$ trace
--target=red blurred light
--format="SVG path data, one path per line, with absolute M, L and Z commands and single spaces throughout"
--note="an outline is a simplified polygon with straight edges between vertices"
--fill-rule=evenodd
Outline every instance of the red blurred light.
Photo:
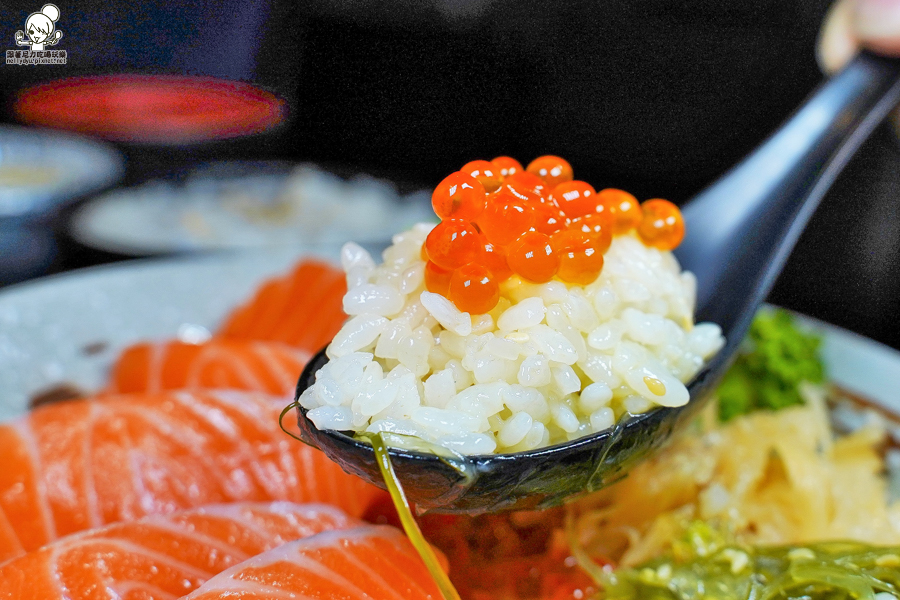
M 69 78 L 35 86 L 20 93 L 14 105 L 16 118 L 27 124 L 63 129 L 94 135 L 113 141 L 159 144 L 181 144 L 231 138 L 264 132 L 282 122 L 285 115 L 284 102 L 273 94 L 243 82 L 200 77 L 157 75 L 115 75 Z

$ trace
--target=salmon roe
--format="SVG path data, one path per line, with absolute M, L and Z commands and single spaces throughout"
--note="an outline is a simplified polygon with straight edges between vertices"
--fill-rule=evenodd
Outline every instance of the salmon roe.
M 428 258 L 438 266 L 445 269 L 455 269 L 463 266 L 478 259 L 483 249 L 484 244 L 481 236 L 469 222 L 461 220 L 452 219 L 442 221 L 428 235 L 425 242 L 425 246 Z
M 513 271 L 509 266 L 506 253 L 501 247 L 488 243 L 485 245 L 483 257 L 485 266 L 491 271 L 499 283 L 508 279 L 513 275 Z
M 523 166 L 516 159 L 506 156 L 502 156 L 493 158 L 491 162 L 499 171 L 501 178 L 506 178 L 516 173 L 524 171 Z
M 573 170 L 570 164 L 565 160 L 557 156 L 550 155 L 546 155 L 537 158 L 528 165 L 526 171 L 538 176 L 546 183 L 548 188 L 552 189 L 561 183 L 573 180 Z
M 597 204 L 603 206 L 605 212 L 609 212 L 613 220 L 613 234 L 619 234 L 626 233 L 639 225 L 643 217 L 639 201 L 631 194 L 620 189 L 608 188 L 597 193 Z
M 595 246 L 601 253 L 605 253 L 610 247 L 613 233 L 612 220 L 608 213 L 596 213 L 573 219 L 569 229 L 574 229 L 593 236 Z
M 450 281 L 453 271 L 441 268 L 428 259 L 424 271 L 424 278 L 427 289 L 432 292 L 447 297 L 449 292 L 449 287 Z
M 427 289 L 450 299 L 461 311 L 477 314 L 488 312 L 495 307 L 500 297 L 500 284 L 515 275 L 526 281 L 544 283 L 556 278 L 570 284 L 587 285 L 596 280 L 603 268 L 604 256 L 616 235 L 635 235 L 648 246 L 666 251 L 676 248 L 684 236 L 684 222 L 678 207 L 663 199 L 652 199 L 640 204 L 634 196 L 622 190 L 609 188 L 597 192 L 588 182 L 575 180 L 570 163 L 559 157 L 547 155 L 533 160 L 524 171 L 520 162 L 503 155 L 490 161 L 478 160 L 470 162 L 438 184 L 432 196 L 433 209 L 442 220 L 427 236 L 421 254 L 425 261 L 424 278 Z
M 501 246 L 505 246 L 514 241 L 520 235 L 534 226 L 536 218 L 534 205 L 508 190 L 501 190 L 489 198 L 486 210 L 482 216 L 477 222 L 479 227 L 489 242 Z
M 432 208 L 441 219 L 455 219 L 474 220 L 483 212 L 486 204 L 486 196 L 485 189 L 482 183 L 470 174 L 462 172 L 455 172 L 444 179 L 435 189 L 432 196 Z
M 550 194 L 550 198 L 566 217 L 572 219 L 594 213 L 596 212 L 596 190 L 586 182 L 573 180 L 557 185 Z
M 482 314 L 491 310 L 498 302 L 500 293 L 497 279 L 485 265 L 470 263 L 458 269 L 454 270 L 449 285 L 449 299 L 456 305 L 459 310 L 473 314 Z
M 642 219 L 638 227 L 638 234 L 647 245 L 655 247 L 661 250 L 672 250 L 680 244 L 684 235 L 684 222 L 679 209 L 672 203 L 663 199 L 653 199 L 645 201 L 641 206 L 642 212 Z
M 565 281 L 582 285 L 590 284 L 598 277 L 603 266 L 603 251 L 599 249 L 599 243 L 591 234 L 575 229 L 567 229 L 554 234 L 550 239 L 551 246 L 559 258 L 558 276 Z
M 535 218 L 534 229 L 547 235 L 551 235 L 565 228 L 567 224 L 566 216 L 551 202 L 541 202 L 535 205 Z
M 500 170 L 491 162 L 483 160 L 476 160 L 468 163 L 461 168 L 460 172 L 467 174 L 471 176 L 481 183 L 486 192 L 493 192 L 501 186 L 503 178 L 500 174 Z
M 548 186 L 546 182 L 538 176 L 532 173 L 524 171 L 520 171 L 508 177 L 504 180 L 504 184 L 512 190 L 534 193 L 540 195 L 546 194 Z
M 512 270 L 524 279 L 536 283 L 544 283 L 549 281 L 556 275 L 560 262 L 559 254 L 554 250 L 550 242 L 550 237 L 536 231 L 528 231 L 521 235 L 508 249 L 507 261 Z

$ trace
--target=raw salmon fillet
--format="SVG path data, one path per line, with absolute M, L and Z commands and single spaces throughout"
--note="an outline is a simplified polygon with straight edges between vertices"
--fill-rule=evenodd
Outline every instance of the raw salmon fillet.
M 347 290 L 345 276 L 341 270 L 323 262 L 306 260 L 299 263 L 292 272 L 284 276 L 266 281 L 248 303 L 238 308 L 226 319 L 217 336 L 226 339 L 265 340 L 280 342 L 314 353 L 325 347 L 337 333 L 347 317 L 343 311 L 342 299 Z
M 189 389 L 235 389 L 260 391 L 275 395 L 292 395 L 298 378 L 310 356 L 310 352 L 279 343 L 221 339 L 199 344 L 191 344 L 178 341 L 136 344 L 126 349 L 113 367 L 107 393 L 157 392 L 164 390 Z
M 217 573 L 286 542 L 303 538 L 325 531 L 363 525 L 336 508 L 324 504 L 240 503 L 208 506 L 163 516 L 158 515 L 127 523 L 119 523 L 66 536 L 30 553 L 0 564 L 0 600 L 138 600 L 167 600 L 179 598 L 193 590 Z
M 357 528 L 323 533 L 278 547 L 224 571 L 187 596 L 183 600 L 252 599 L 266 600 L 294 598 L 358 600 L 440 600 L 440 592 L 408 539 L 397 529 L 386 526 L 365 526 Z
M 37 408 L 28 415 L 0 427 L 0 561 L 37 548 L 64 535 L 112 523 L 219 502 L 282 500 L 296 502 L 321 502 L 334 505 L 357 517 L 383 492 L 340 469 L 322 453 L 289 437 L 279 429 L 278 417 L 286 402 L 284 398 L 238 391 L 191 392 L 179 391 L 154 394 L 118 395 L 62 402 Z

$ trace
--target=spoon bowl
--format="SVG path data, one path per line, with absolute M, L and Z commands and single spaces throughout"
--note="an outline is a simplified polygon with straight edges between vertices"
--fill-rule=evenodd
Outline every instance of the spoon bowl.
M 655 451 L 702 407 L 702 402 L 693 400 L 708 397 L 718 380 L 712 376 L 720 371 L 718 361 L 727 359 L 721 351 L 694 379 L 688 387 L 692 400 L 686 405 L 676 408 L 660 408 L 622 420 L 612 428 L 570 442 L 518 453 L 452 457 L 389 447 L 389 453 L 396 473 L 407 495 L 420 511 L 446 512 L 476 514 L 509 510 L 530 510 L 550 507 L 576 495 L 600 489 L 625 476 L 630 468 Z M 307 409 L 298 406 L 298 423 L 303 440 L 320 449 L 345 470 L 381 487 L 385 487 L 371 445 L 344 432 L 318 429 L 306 415 Z M 323 349 L 308 363 L 298 382 L 296 398 L 315 381 L 315 374 L 328 360 Z
M 391 448 L 388 452 L 408 498 L 421 510 L 475 514 L 505 510 L 547 508 L 571 497 L 600 489 L 624 477 L 633 466 L 657 450 L 704 406 L 731 362 L 756 311 L 771 288 L 786 259 L 825 192 L 856 150 L 900 99 L 900 61 L 863 53 L 832 79 L 823 84 L 785 124 L 756 151 L 686 205 L 683 211 L 688 236 L 675 253 L 683 268 L 692 271 L 698 279 L 697 320 L 720 324 L 727 342 L 688 385 L 690 401 L 680 408 L 656 408 L 646 413 L 625 418 L 607 430 L 569 442 L 520 453 L 467 456 L 448 456 Z M 300 406 L 297 418 L 303 440 L 317 447 L 348 472 L 385 487 L 371 446 L 342 432 L 317 429 Z M 315 373 L 329 360 L 323 350 L 310 361 L 299 380 L 295 399 L 315 381 Z

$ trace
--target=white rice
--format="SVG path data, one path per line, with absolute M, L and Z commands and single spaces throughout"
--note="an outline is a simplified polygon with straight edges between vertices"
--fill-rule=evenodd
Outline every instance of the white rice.
M 388 444 L 408 445 L 411 436 L 466 454 L 524 451 L 573 439 L 608 428 L 625 415 L 645 412 L 656 406 L 681 406 L 689 400 L 685 385 L 724 343 L 720 328 L 712 323 L 693 324 L 695 278 L 680 268 L 672 253 L 646 247 L 634 234 L 615 236 L 599 279 L 584 287 L 555 280 L 542 285 L 528 283 L 515 276 L 501 285 L 500 303 L 485 316 L 460 312 L 448 299 L 425 290 L 420 249 L 432 225 L 421 224 L 394 237 L 379 267 L 358 244 L 345 244 L 341 257 L 349 288 L 343 306 L 350 318 L 328 348 L 329 363 L 317 373 L 316 383 L 302 394 L 300 402 L 317 428 L 385 433 Z

